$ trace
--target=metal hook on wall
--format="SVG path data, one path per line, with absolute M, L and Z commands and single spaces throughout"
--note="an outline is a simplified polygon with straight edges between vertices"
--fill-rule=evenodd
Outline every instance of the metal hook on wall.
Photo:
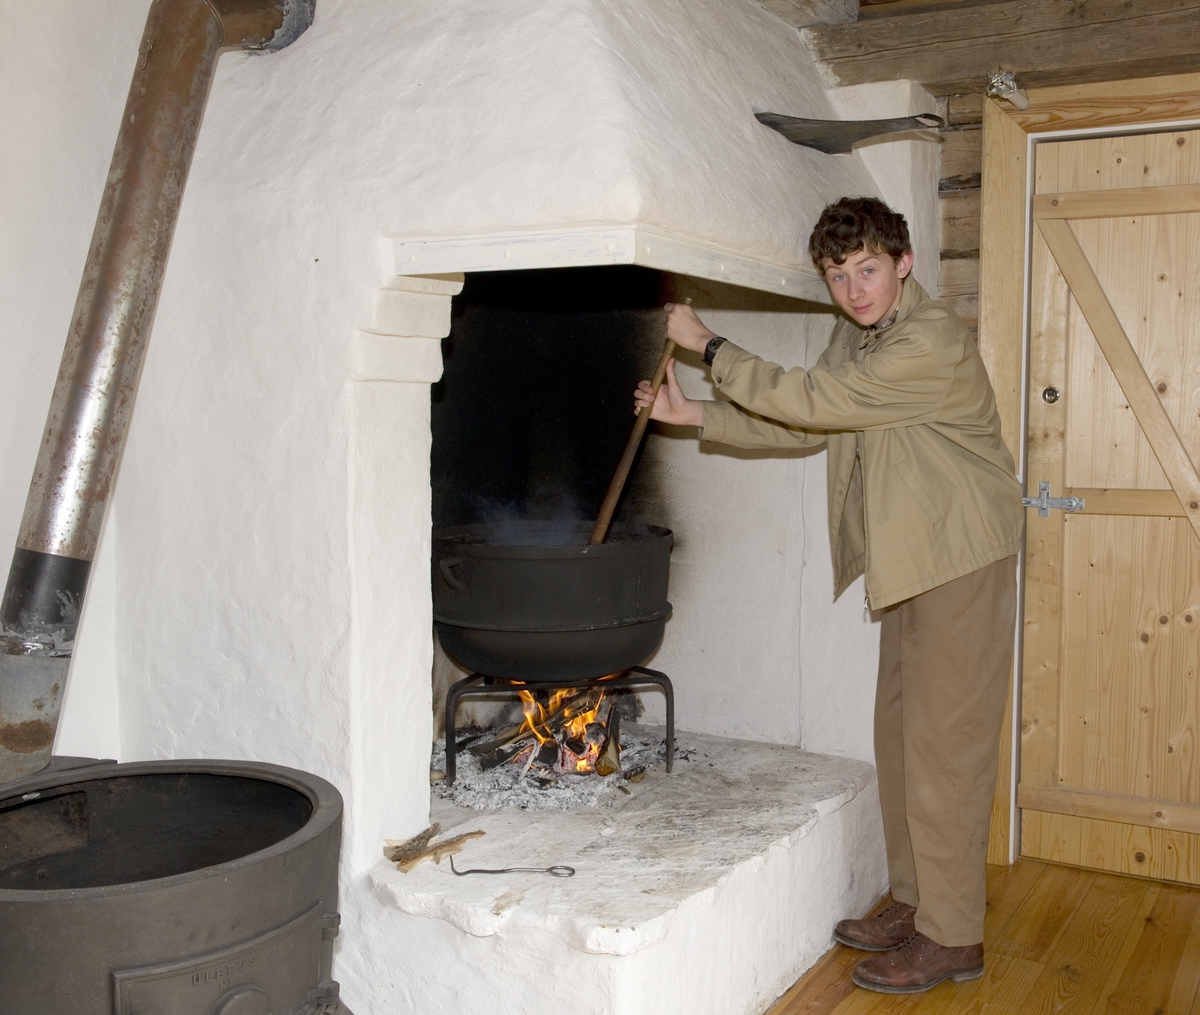
M 1030 106 L 1030 100 L 1028 94 L 1018 86 L 1015 80 L 1015 71 L 998 71 L 990 75 L 986 92 L 989 96 L 1006 100 L 1013 104 L 1017 109 L 1024 110 Z

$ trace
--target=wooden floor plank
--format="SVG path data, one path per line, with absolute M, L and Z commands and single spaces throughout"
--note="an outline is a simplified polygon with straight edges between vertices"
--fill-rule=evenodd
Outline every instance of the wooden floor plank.
M 928 994 L 918 995 L 903 995 L 885 994 L 857 988 L 834 1009 L 833 1015 L 907 1015 L 921 1010 L 921 1006 L 928 1000 Z
M 1033 985 L 1045 970 L 1043 964 L 1025 959 L 997 955 L 985 956 L 985 975 L 980 980 L 964 984 L 945 983 L 929 991 L 919 1006 L 911 1009 L 921 1015 L 1007 1015 L 1027 1012 L 1026 999 Z
M 849 978 L 862 953 L 839 946 L 832 950 L 774 1006 L 767 1015 L 1065 1015 L 1200 1014 L 1200 889 L 1065 867 L 1026 859 L 1009 868 L 988 869 L 988 907 L 985 932 L 986 966 L 983 979 L 967 984 L 944 983 L 921 995 L 887 995 L 857 989 Z
M 825 954 L 812 969 L 775 1003 L 766 1015 L 831 1015 L 845 998 L 857 990 L 851 979 L 854 968 L 862 957 L 862 953 L 838 944 Z
M 1178 966 L 1174 984 L 1168 1003 L 1167 1010 L 1173 1012 L 1190 1012 L 1195 1010 L 1197 996 L 1200 992 L 1200 917 L 1194 921 Z
M 1150 917 L 1157 902 L 1162 885 L 1152 883 L 1148 888 L 1138 912 L 1126 931 L 1125 940 L 1101 988 L 1099 1000 L 1093 1010 L 1105 1008 L 1108 998 L 1116 988 L 1138 945 L 1146 922 Z
M 988 952 L 1044 963 L 1092 885 L 1096 874 L 1048 864 L 1043 867 L 1041 875 L 1013 915 L 989 941 L 985 935 L 985 944 Z
M 1061 1015 L 1085 1014 L 1091 1012 L 1099 999 L 1106 980 L 1141 910 L 1150 887 L 1145 881 L 1097 874 L 1054 949 L 1048 955 L 1044 970 L 1026 997 L 1026 1009 L 1031 1012 L 1051 1012 Z
M 1166 1013 L 1184 951 L 1200 910 L 1200 890 L 1174 885 L 1164 885 L 1148 917 L 1144 920 L 1134 948 L 1115 987 L 1093 1010 L 1106 1015 L 1121 1015 L 1132 1012 Z
M 1001 931 L 1035 885 L 1046 865 L 1041 863 L 1021 860 L 1012 865 L 988 865 L 987 878 L 985 925 L 985 948 L 990 952 Z

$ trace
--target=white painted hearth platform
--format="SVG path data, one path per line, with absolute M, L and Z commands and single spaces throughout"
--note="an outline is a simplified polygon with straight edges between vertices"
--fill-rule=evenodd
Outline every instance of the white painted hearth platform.
M 461 1015 L 683 1015 L 758 1015 L 830 946 L 835 920 L 865 911 L 887 889 L 875 771 L 863 762 L 777 746 L 682 733 L 677 742 L 692 752 L 669 777 L 660 768 L 624 793 L 614 791 L 594 809 L 483 812 L 460 808 L 434 795 L 431 820 L 441 822 L 443 835 L 484 829 L 455 860 L 458 868 L 569 865 L 578 870 L 574 879 L 532 874 L 454 876 L 448 864 L 425 863 L 406 875 L 384 860 L 369 872 L 376 899 L 397 911 L 376 926 L 391 938 L 396 986 L 405 997 L 407 1011 Z

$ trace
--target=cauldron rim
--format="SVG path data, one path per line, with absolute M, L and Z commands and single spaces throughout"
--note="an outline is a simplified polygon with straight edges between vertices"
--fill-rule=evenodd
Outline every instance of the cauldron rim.
M 222 863 L 164 877 L 81 888 L 41 889 L 0 889 L 0 902 L 45 902 L 101 898 L 167 889 L 173 886 L 223 876 L 292 851 L 300 841 L 316 838 L 340 820 L 344 804 L 339 791 L 329 781 L 309 772 L 264 762 L 202 759 L 173 759 L 120 763 L 98 761 L 93 764 L 34 775 L 0 787 L 0 803 L 58 787 L 110 779 L 151 775 L 196 774 L 245 778 L 282 785 L 305 796 L 313 807 L 308 820 L 293 833 L 271 845 Z
M 634 530 L 647 535 L 630 539 L 620 539 L 589 546 L 586 539 L 593 525 L 589 522 L 563 523 L 523 520 L 516 522 L 495 523 L 479 522 L 440 528 L 433 531 L 431 539 L 436 553 L 496 558 L 542 559 L 623 556 L 629 554 L 633 548 L 662 540 L 673 544 L 674 533 L 666 527 L 654 525 L 637 525 Z M 579 543 L 557 544 L 551 543 L 493 542 L 482 540 L 467 541 L 464 537 L 484 530 L 520 527 L 535 530 L 540 527 L 551 529 L 571 529 L 583 537 Z M 611 534 L 620 535 L 630 532 L 629 526 L 614 523 Z

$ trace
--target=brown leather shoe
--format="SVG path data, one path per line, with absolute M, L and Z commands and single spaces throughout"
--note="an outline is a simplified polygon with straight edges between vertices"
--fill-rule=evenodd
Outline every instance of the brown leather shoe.
M 865 959 L 858 965 L 852 978 L 854 983 L 864 988 L 878 992 L 902 994 L 923 992 L 948 979 L 957 982 L 979 979 L 984 973 L 983 944 L 946 948 L 921 933 L 915 932 L 897 948 L 886 954 Z
M 834 938 L 841 943 L 860 950 L 879 952 L 889 951 L 899 945 L 915 932 L 914 919 L 916 908 L 905 903 L 895 902 L 874 917 L 841 920 L 835 927 Z

